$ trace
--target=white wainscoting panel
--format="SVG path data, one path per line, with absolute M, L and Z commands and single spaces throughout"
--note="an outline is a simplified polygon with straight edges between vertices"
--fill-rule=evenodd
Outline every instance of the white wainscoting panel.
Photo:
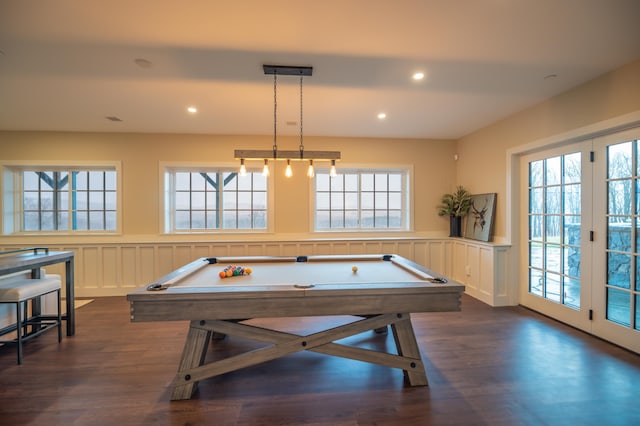
M 75 252 L 75 292 L 77 297 L 84 298 L 125 295 L 134 289 L 143 286 L 200 257 L 243 256 L 280 256 L 354 254 L 398 254 L 465 285 L 467 294 L 493 306 L 513 305 L 517 303 L 517 285 L 508 281 L 510 264 L 509 259 L 510 247 L 458 238 L 438 238 L 356 239 L 336 239 L 285 241 L 166 242 L 144 243 L 99 244 L 95 243 L 85 244 L 49 246 L 51 250 L 66 250 Z M 51 265 L 46 269 L 51 273 L 64 274 L 64 265 Z M 1 251 L 26 247 L 0 246 Z

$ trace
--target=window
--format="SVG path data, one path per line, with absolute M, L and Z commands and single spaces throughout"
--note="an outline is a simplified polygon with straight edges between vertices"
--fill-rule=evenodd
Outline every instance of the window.
M 249 172 L 246 176 L 241 176 L 233 169 L 181 169 L 167 168 L 165 174 L 166 193 L 165 200 L 166 232 L 204 231 L 211 230 L 266 230 L 268 226 L 267 210 L 268 206 L 268 179 L 260 173 Z
M 328 172 L 317 172 L 315 179 L 315 227 L 316 231 L 335 230 L 405 230 L 409 229 L 408 210 L 408 170 L 372 170 L 344 170 L 334 178 L 330 177 Z
M 118 187 L 116 168 L 77 168 L 44 166 L 40 167 L 21 166 L 5 168 L 4 178 L 5 202 L 4 210 L 5 222 L 4 232 L 77 232 L 109 232 L 116 231 L 118 227 Z

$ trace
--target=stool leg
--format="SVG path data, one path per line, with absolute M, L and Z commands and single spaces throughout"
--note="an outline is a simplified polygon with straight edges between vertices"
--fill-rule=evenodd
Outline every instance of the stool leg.
M 18 365 L 22 364 L 22 327 L 23 323 L 21 312 L 22 306 L 24 302 L 16 302 L 17 322 L 17 333 L 18 359 Z
M 57 320 L 58 334 L 58 338 L 59 344 L 62 340 L 62 325 L 61 304 L 61 292 L 59 288 L 57 291 Z

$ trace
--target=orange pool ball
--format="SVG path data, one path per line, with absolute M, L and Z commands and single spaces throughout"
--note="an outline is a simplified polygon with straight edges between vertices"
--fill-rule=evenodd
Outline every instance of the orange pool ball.
M 221 278 L 225 278 L 226 276 L 226 272 L 224 271 L 220 271 L 219 273 L 219 277 Z
M 245 269 L 245 273 L 248 275 L 252 273 L 252 269 L 248 267 L 246 268 Z

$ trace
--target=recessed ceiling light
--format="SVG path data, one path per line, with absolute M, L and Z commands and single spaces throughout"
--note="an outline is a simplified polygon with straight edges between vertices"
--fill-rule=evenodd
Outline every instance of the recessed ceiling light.
M 134 62 L 138 67 L 142 68 L 147 69 L 152 67 L 152 62 L 143 58 L 136 58 L 135 60 L 134 58 Z
M 412 77 L 413 79 L 417 81 L 422 80 L 425 78 L 425 74 L 422 72 L 415 72 Z
M 386 117 L 386 113 L 382 112 L 380 113 L 378 113 L 377 118 L 381 120 L 384 120 Z
M 189 106 L 188 108 L 187 106 L 187 111 L 192 114 L 197 113 L 198 110 L 197 107 L 193 106 Z

